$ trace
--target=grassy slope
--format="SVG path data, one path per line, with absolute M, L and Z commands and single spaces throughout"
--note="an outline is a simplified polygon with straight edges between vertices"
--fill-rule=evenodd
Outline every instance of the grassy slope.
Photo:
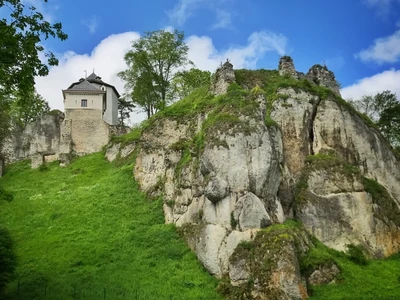
M 333 284 L 322 286 L 313 287 L 313 292 L 310 300 L 392 300 L 400 300 L 400 256 L 396 256 L 383 260 L 379 260 L 369 261 L 368 265 L 364 266 L 355 264 L 344 257 L 336 260 L 342 271 L 338 284 Z
M 341 270 L 341 274 L 337 276 L 336 283 L 332 284 L 310 287 L 311 293 L 310 300 L 373 300 L 377 299 L 382 300 L 395 300 L 400 299 L 400 254 L 394 255 L 386 259 L 372 260 L 368 260 L 366 265 L 354 263 L 354 257 L 345 253 L 336 251 L 325 246 L 316 240 L 314 242 L 316 247 L 311 250 L 301 262 L 302 268 L 306 273 L 309 266 L 316 266 L 323 263 L 334 262 L 338 265 Z
M 164 225 L 161 200 L 150 201 L 140 193 L 132 178 L 132 166 L 116 167 L 106 162 L 99 153 L 79 159 L 66 168 L 61 168 L 52 163 L 47 171 L 31 170 L 26 162 L 12 165 L 5 177 L 0 179 L 0 186 L 15 193 L 15 198 L 11 203 L 4 202 L 0 203 L 0 219 L 9 230 L 15 242 L 15 250 L 18 257 L 17 280 L 10 284 L 6 292 L 8 298 L 15 299 L 18 293 L 20 299 L 221 299 L 214 290 L 218 282 L 206 272 L 171 225 Z

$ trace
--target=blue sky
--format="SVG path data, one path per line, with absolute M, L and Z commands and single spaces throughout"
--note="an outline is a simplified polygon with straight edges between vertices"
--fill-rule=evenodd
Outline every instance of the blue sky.
M 221 61 L 229 57 L 236 68 L 260 68 L 273 69 L 277 68 L 279 56 L 285 54 L 292 56 L 298 71 L 306 72 L 314 63 L 325 64 L 332 70 L 343 87 L 342 94 L 345 98 L 356 98 L 388 89 L 400 94 L 400 0 L 230 0 L 166 0 L 128 1 L 50 0 L 46 5 L 39 0 L 25 0 L 26 3 L 35 5 L 51 22 L 62 22 L 64 30 L 70 37 L 66 42 L 51 40 L 45 42 L 46 47 L 56 53 L 60 60 L 60 66 L 51 69 L 49 77 L 37 79 L 37 90 L 56 108 L 62 108 L 61 89 L 83 76 L 85 70 L 95 69 L 98 74 L 113 84 L 123 93 L 123 84 L 115 74 L 124 69 L 123 54 L 129 49 L 130 41 L 140 37 L 144 31 L 175 28 L 184 31 L 190 48 L 189 55 L 198 68 L 214 71 Z

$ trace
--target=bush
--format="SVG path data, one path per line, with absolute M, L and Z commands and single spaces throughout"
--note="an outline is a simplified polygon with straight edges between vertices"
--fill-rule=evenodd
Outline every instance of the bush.
M 45 164 L 41 164 L 38 168 L 39 171 L 42 172 L 49 170 L 48 166 Z
M 347 246 L 347 255 L 348 255 L 350 260 L 357 264 L 362 265 L 367 265 L 368 263 L 367 259 L 365 255 L 363 247 L 359 245 L 350 244 L 348 245 Z
M 8 232 L 5 228 L 0 225 L 0 292 L 4 288 L 6 284 L 12 280 L 16 265 L 16 259 L 13 250 L 13 244 L 10 236 Z
M 5 201 L 10 202 L 12 201 L 14 197 L 12 193 L 7 191 L 0 187 L 0 201 Z

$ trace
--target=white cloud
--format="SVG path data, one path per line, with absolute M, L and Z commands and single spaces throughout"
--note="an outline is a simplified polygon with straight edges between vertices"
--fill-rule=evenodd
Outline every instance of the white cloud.
M 179 1 L 172 10 L 167 11 L 167 14 L 169 18 L 170 22 L 178 24 L 180 26 L 182 26 L 186 21 L 193 13 L 197 8 L 198 4 L 204 1 L 205 0 L 179 0 Z
M 222 8 L 229 0 L 179 0 L 172 10 L 166 11 L 169 19 L 170 23 L 175 24 L 182 26 L 190 17 L 194 15 L 195 11 L 200 8 L 209 10 L 216 14 L 216 20 L 210 29 L 224 29 L 232 27 L 232 21 L 234 13 Z
M 372 61 L 379 64 L 386 63 L 392 63 L 396 62 L 400 60 L 400 30 L 398 30 L 393 34 L 386 37 L 376 39 L 373 44 L 373 45 L 357 54 L 356 53 L 356 57 L 360 59 L 364 62 Z
M 66 89 L 72 83 L 77 81 L 86 74 L 84 72 L 86 69 L 89 75 L 94 67 L 97 75 L 101 76 L 104 81 L 115 86 L 122 95 L 124 92 L 124 84 L 121 79 L 117 76 L 118 72 L 124 70 L 126 66 L 123 58 L 126 52 L 130 49 L 132 41 L 140 37 L 138 33 L 134 32 L 127 32 L 109 36 L 100 42 L 93 50 L 90 54 L 78 54 L 72 51 L 68 51 L 62 54 L 58 66 L 50 67 L 50 71 L 48 77 L 40 77 L 36 78 L 36 88 L 41 95 L 48 101 L 52 109 L 58 109 L 63 110 L 63 104 L 62 89 Z M 189 47 L 189 59 L 193 61 L 197 68 L 214 72 L 221 62 L 229 58 L 233 64 L 235 68 L 254 68 L 258 60 L 268 51 L 273 51 L 283 55 L 285 51 L 287 40 L 283 35 L 265 31 L 252 33 L 248 39 L 247 45 L 241 46 L 233 46 L 224 50 L 216 50 L 210 37 L 204 36 L 203 37 L 193 36 L 188 37 L 186 41 Z M 138 114 L 133 117 L 133 122 L 139 122 L 145 118 L 145 114 Z
M 393 5 L 400 3 L 400 1 L 398 0 L 364 0 L 363 2 L 369 7 L 377 9 L 377 14 L 384 18 L 385 18 L 391 13 Z
M 265 31 L 258 32 L 255 32 L 250 35 L 246 46 L 233 46 L 225 50 L 220 51 L 215 48 L 210 37 L 204 36 L 200 37 L 196 36 L 191 36 L 186 40 L 189 47 L 189 59 L 195 63 L 196 67 L 205 70 L 215 71 L 221 62 L 225 62 L 228 57 L 235 68 L 255 68 L 258 60 L 268 51 L 272 51 L 276 52 L 280 55 L 284 55 L 287 44 L 287 39 L 285 36 L 271 32 Z
M 342 97 L 345 99 L 359 99 L 365 95 L 374 95 L 378 93 L 383 91 L 388 90 L 400 96 L 400 85 L 398 84 L 400 81 L 400 70 L 391 69 L 380 73 L 376 74 L 370 77 L 362 78 L 364 79 L 359 80 L 354 84 L 346 87 L 341 90 Z
M 126 33 L 111 35 L 100 42 L 93 50 L 90 54 L 78 54 L 72 51 L 68 51 L 62 54 L 58 66 L 50 67 L 49 75 L 45 77 L 40 77 L 36 78 L 36 88 L 41 95 L 48 101 L 52 109 L 58 109 L 63 110 L 63 104 L 62 89 L 66 89 L 72 83 L 77 81 L 81 78 L 85 76 L 85 69 L 90 74 L 94 68 L 97 75 L 101 76 L 104 81 L 115 86 L 122 95 L 124 85 L 122 81 L 116 74 L 120 71 L 124 70 L 126 66 L 123 58 L 126 52 L 130 49 L 131 41 L 141 37 L 137 32 L 127 32 Z
M 345 64 L 345 60 L 343 56 L 339 55 L 340 56 L 337 56 L 325 59 L 322 63 L 327 65 L 326 66 L 331 70 L 337 70 L 341 69 L 344 65 Z
M 219 9 L 217 9 L 216 13 L 216 17 L 217 21 L 212 27 L 212 29 L 218 29 L 231 28 L 232 24 L 232 14 L 229 12 L 225 10 Z
M 93 16 L 92 18 L 82 21 L 82 24 L 86 26 L 91 34 L 95 33 L 98 27 L 98 21 L 97 17 Z

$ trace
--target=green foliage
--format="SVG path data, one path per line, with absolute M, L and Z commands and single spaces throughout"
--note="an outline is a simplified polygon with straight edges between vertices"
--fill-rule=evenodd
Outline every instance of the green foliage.
M 382 133 L 388 140 L 393 146 L 400 146 L 400 103 L 397 98 L 396 94 L 392 93 L 389 91 L 385 91 L 381 93 L 378 93 L 375 97 L 376 107 L 380 108 L 379 109 L 379 118 L 377 122 L 377 125 Z
M 35 7 L 26 7 L 24 2 L 20 0 L 6 0 L 0 2 L 0 8 L 6 7 L 6 12 L 9 12 L 9 18 L 2 18 L 0 21 L 0 43 L 2 46 L 0 50 L 1 63 L 0 74 L 0 94 L 8 94 L 15 89 L 24 92 L 31 91 L 34 81 L 34 76 L 44 76 L 48 74 L 48 66 L 57 65 L 58 61 L 51 52 L 44 52 L 43 41 L 50 37 L 55 37 L 61 40 L 65 40 L 67 36 L 62 30 L 61 23 L 50 24 L 49 22 L 45 21 L 43 15 L 37 11 Z M 47 58 L 47 63 L 42 62 L 39 56 L 40 54 Z
M 369 300 L 382 299 L 397 299 L 399 294 L 399 284 L 398 279 L 400 267 L 400 261 L 397 255 L 387 259 L 372 260 L 368 260 L 366 265 L 353 262 L 349 257 L 343 253 L 332 250 L 321 244 L 319 244 L 313 255 L 319 255 L 325 258 L 320 261 L 329 261 L 329 257 L 339 266 L 341 273 L 337 279 L 336 282 L 328 285 L 314 286 L 309 287 L 311 294 L 310 300 L 340 300 L 344 299 L 348 300 L 357 299 Z
M 17 93 L 14 100 L 12 101 L 12 105 L 11 112 L 13 121 L 21 127 L 25 128 L 28 124 L 37 119 L 44 113 L 50 112 L 50 107 L 43 97 L 35 91 L 29 91 L 28 93 L 22 94 Z
M 383 136 L 387 139 L 392 146 L 395 147 L 400 145 L 400 104 L 395 93 L 393 93 L 387 90 L 374 96 L 364 96 L 358 100 L 349 100 L 350 104 L 354 107 L 362 118 L 381 132 Z
M 390 195 L 385 188 L 376 181 L 365 177 L 364 176 L 363 181 L 365 191 L 371 195 L 374 203 L 379 207 L 374 211 L 374 215 L 379 219 L 386 223 L 388 220 L 392 222 L 398 226 L 400 226 L 400 210 L 397 205 L 394 199 Z
M 34 85 L 34 78 L 37 76 L 44 76 L 48 74 L 48 66 L 57 65 L 58 61 L 51 52 L 45 52 L 42 42 L 52 36 L 64 41 L 68 37 L 62 30 L 61 23 L 51 24 L 43 19 L 43 15 L 37 11 L 35 7 L 26 7 L 26 3 L 20 0 L 5 0 L 0 2 L 0 8 L 4 12 L 9 13 L 9 17 L 4 15 L 0 22 L 0 59 L 0 144 L 9 133 L 13 100 L 11 96 L 16 90 L 21 95 L 25 95 L 23 100 L 28 100 Z M 23 107 L 24 111 L 32 110 L 27 102 Z M 40 54 L 47 58 L 47 63 L 40 60 Z M 18 115 L 25 123 L 24 114 Z
M 121 98 L 119 99 L 118 100 L 118 111 L 119 115 L 118 120 L 120 126 L 124 126 L 125 124 L 125 120 L 129 119 L 131 113 L 135 107 L 135 105 L 130 101 L 125 98 Z
M 7 191 L 1 187 L 0 188 L 0 201 L 12 202 L 10 201 L 12 201 L 14 197 L 13 193 Z
M 16 258 L 14 253 L 13 244 L 12 240 L 8 231 L 0 223 L 0 293 L 4 289 L 5 285 L 13 279 L 16 266 Z
M 230 222 L 232 229 L 236 229 L 236 227 L 238 224 L 238 223 L 235 218 L 234 215 L 233 211 L 232 213 L 231 211 Z
M 0 145 L 2 144 L 4 139 L 7 137 L 10 132 L 11 110 L 11 105 L 12 103 L 9 98 L 0 93 L 0 141 Z
M 44 163 L 42 164 L 38 167 L 38 169 L 41 173 L 42 172 L 48 171 L 48 166 Z
M 365 253 L 365 251 L 361 245 L 358 245 L 350 244 L 348 245 L 347 246 L 347 255 L 348 255 L 350 260 L 357 264 L 362 265 L 367 265 L 368 262 Z
M 134 143 L 139 141 L 144 131 L 149 128 L 152 124 L 152 120 L 145 120 L 138 125 L 134 126 L 130 132 L 126 134 L 118 136 L 112 136 L 111 140 L 112 144 L 121 143 L 121 147 L 123 147 L 129 144 Z
M 169 89 L 168 98 L 172 101 L 184 99 L 184 98 L 189 96 L 195 89 L 205 86 L 207 87 L 210 85 L 211 73 L 208 71 L 203 71 L 195 68 L 191 68 L 190 70 L 181 71 L 174 75 Z
M 119 73 L 119 75 L 126 83 L 126 87 L 132 99 L 133 103 L 142 108 L 147 114 L 148 118 L 158 111 L 163 109 L 167 103 L 167 95 L 174 72 L 180 67 L 190 62 L 187 57 L 188 47 L 184 41 L 184 33 L 176 30 L 172 33 L 164 30 L 158 30 L 160 31 L 146 32 L 144 36 L 137 40 L 132 42 L 132 49 L 126 53 L 124 58 L 127 65 L 128 69 Z
M 0 202 L 0 218 L 8 227 L 11 237 L 15 241 L 14 248 L 18 261 L 15 280 L 6 287 L 3 299 L 26 299 L 105 299 L 120 299 L 221 299 L 215 291 L 217 280 L 207 273 L 179 235 L 174 226 L 164 224 L 164 219 L 161 199 L 151 200 L 138 190 L 137 184 L 132 180 L 132 166 L 116 167 L 106 162 L 100 152 L 77 159 L 70 165 L 62 169 L 55 164 L 49 164 L 47 172 L 30 169 L 26 161 L 8 166 L 6 175 L 0 179 L 0 187 L 5 187 L 15 195 L 13 202 Z

